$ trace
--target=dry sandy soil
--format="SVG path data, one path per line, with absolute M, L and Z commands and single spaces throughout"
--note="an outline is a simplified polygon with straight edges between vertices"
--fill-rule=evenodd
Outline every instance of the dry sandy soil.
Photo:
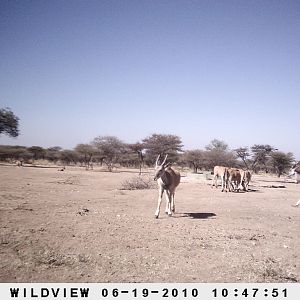
M 67 168 L 63 173 L 54 168 L 41 168 L 6 166 L 0 166 L 0 282 L 300 282 L 300 207 L 293 206 L 300 198 L 300 185 L 270 176 L 255 175 L 251 184 L 249 192 L 233 193 L 222 193 L 220 189 L 211 189 L 210 182 L 201 174 L 184 173 L 176 195 L 176 214 L 170 218 L 164 214 L 164 201 L 159 219 L 153 218 L 157 202 L 157 188 L 144 190 L 122 190 L 123 182 L 137 176 L 137 171 L 120 169 L 112 173 L 99 170 L 88 171 L 78 168 Z M 152 175 L 151 170 L 141 175 L 146 178 Z M 274 188 L 282 185 L 286 188 Z

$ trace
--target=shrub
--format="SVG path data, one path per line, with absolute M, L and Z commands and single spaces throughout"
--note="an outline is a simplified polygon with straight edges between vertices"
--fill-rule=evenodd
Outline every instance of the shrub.
M 135 190 L 152 189 L 156 187 L 156 185 L 152 178 L 149 175 L 148 177 L 142 176 L 136 176 L 122 182 L 121 185 L 121 190 Z

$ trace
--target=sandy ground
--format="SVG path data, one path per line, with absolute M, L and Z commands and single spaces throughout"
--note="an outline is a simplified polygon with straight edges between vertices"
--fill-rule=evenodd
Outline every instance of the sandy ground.
M 7 166 L 0 166 L 0 282 L 300 282 L 300 207 L 292 207 L 300 198 L 300 185 L 285 181 L 276 177 L 255 175 L 250 186 L 251 191 L 240 193 L 222 193 L 220 189 L 211 189 L 210 182 L 201 174 L 184 173 L 176 195 L 176 214 L 170 218 L 164 214 L 164 201 L 159 219 L 154 218 L 157 201 L 157 188 L 145 190 L 121 190 L 123 181 L 138 176 L 135 170 L 121 170 L 111 173 L 98 170 L 88 171 L 78 168 L 67 168 L 63 173 L 54 168 L 38 168 Z M 286 188 L 272 188 L 282 185 Z M 152 175 L 144 173 L 145 178 Z

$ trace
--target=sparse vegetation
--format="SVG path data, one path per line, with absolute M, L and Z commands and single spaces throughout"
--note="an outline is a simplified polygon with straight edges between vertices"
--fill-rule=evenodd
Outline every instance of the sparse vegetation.
M 79 144 L 73 149 L 63 149 L 57 146 L 48 148 L 47 149 L 39 146 L 26 147 L 22 146 L 10 146 L 0 145 L 0 161 L 10 163 L 15 163 L 19 161 L 26 164 L 37 164 L 41 163 L 63 165 L 78 165 L 92 170 L 94 166 L 106 166 L 110 172 L 120 167 L 124 167 L 138 169 L 141 176 L 142 172 L 142 167 L 152 167 L 158 154 L 168 154 L 168 160 L 181 166 L 190 168 L 196 173 L 200 170 L 212 170 L 214 166 L 218 165 L 222 166 L 244 168 L 251 170 L 257 173 L 261 171 L 274 173 L 280 176 L 286 173 L 295 162 L 293 154 L 279 151 L 274 147 L 269 145 L 254 145 L 251 147 L 242 147 L 231 150 L 225 142 L 214 138 L 204 149 L 196 149 L 183 151 L 181 138 L 175 135 L 161 134 L 154 134 L 138 142 L 131 144 L 122 141 L 116 137 L 112 136 L 100 136 L 96 138 L 89 144 Z
M 153 217 L 158 195 L 156 183 L 153 179 L 153 170 L 134 176 L 131 169 L 113 173 L 107 172 L 87 172 L 82 168 L 67 168 L 65 172 L 57 172 L 53 169 L 26 168 L 22 169 L 0 165 L 2 187 L 1 194 L 0 245 L 1 249 L 0 264 L 2 282 L 46 282 L 50 281 L 67 282 L 97 282 L 100 277 L 102 282 L 154 281 L 171 282 L 183 281 L 188 283 L 192 277 L 194 282 L 300 282 L 299 274 L 297 245 L 299 241 L 298 228 L 299 218 L 298 209 L 292 206 L 298 198 L 300 186 L 286 182 L 289 198 L 284 190 L 263 188 L 264 184 L 278 184 L 282 180 L 265 174 L 254 175 L 251 192 L 224 195 L 213 191 L 205 178 L 186 171 L 176 194 L 177 213 L 171 218 L 163 214 L 157 223 Z M 203 261 L 203 268 L 195 268 L 199 261 Z M 172 260 L 164 259 L 168 256 L 172 255 Z M 164 210 L 165 201 L 160 209 Z
M 156 185 L 152 178 L 149 175 L 148 177 L 144 176 L 135 176 L 130 179 L 123 181 L 121 185 L 121 190 L 136 190 L 151 189 L 156 188 Z

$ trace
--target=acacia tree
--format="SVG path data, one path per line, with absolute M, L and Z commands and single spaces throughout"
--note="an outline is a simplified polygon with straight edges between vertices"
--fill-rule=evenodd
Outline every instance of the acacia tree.
M 271 153 L 271 164 L 275 172 L 278 176 L 279 177 L 285 172 L 292 167 L 294 160 L 293 154 L 289 152 L 290 153 L 285 153 L 280 151 L 276 151 Z
M 32 156 L 33 160 L 41 159 L 44 159 L 45 158 L 46 150 L 43 148 L 39 146 L 34 146 L 27 148 L 28 152 L 32 154 L 33 158 Z
M 205 166 L 206 157 L 204 156 L 206 155 L 205 151 L 196 149 L 197 150 L 191 150 L 185 151 L 181 158 L 183 162 L 189 165 L 189 167 L 192 167 L 194 171 L 194 173 L 197 173 L 199 169 Z
M 3 161 L 7 161 L 12 162 L 10 161 L 18 160 L 22 161 L 31 159 L 33 155 L 27 151 L 27 148 L 23 146 L 12 146 L 0 145 L 0 160 Z
M 57 162 L 60 158 L 60 152 L 62 149 L 62 148 L 58 146 L 53 146 L 55 147 L 50 147 L 45 150 L 46 151 L 45 156 L 45 158 L 49 161 L 53 162 Z
M 251 148 L 253 159 L 252 165 L 252 169 L 256 172 L 257 172 L 257 169 L 262 168 L 267 172 L 269 171 L 268 169 L 268 165 L 271 157 L 271 153 L 274 151 L 279 150 L 267 144 L 265 145 L 256 144 L 251 147 Z
M 14 114 L 9 108 L 3 108 L 5 109 L 0 109 L 0 134 L 4 133 L 12 137 L 17 137 L 19 134 L 19 118 L 16 116 Z
M 210 169 L 217 165 L 222 166 L 233 167 L 238 166 L 238 163 L 234 152 L 230 151 L 228 146 L 225 142 L 220 140 L 215 139 L 210 142 L 210 144 L 205 147 L 207 151 L 206 152 L 206 157 L 208 162 L 207 164 Z
M 228 149 L 228 143 L 227 145 L 224 141 L 216 139 L 214 139 L 204 148 L 209 151 L 215 150 L 222 151 L 227 151 Z
M 144 156 L 143 152 L 144 148 L 145 147 L 143 143 L 138 142 L 133 144 L 128 144 L 128 149 L 137 154 L 139 163 L 139 175 L 141 175 L 141 171 L 144 160 Z
M 206 155 L 208 163 L 207 162 L 207 166 L 211 169 L 215 166 L 237 167 L 239 167 L 239 163 L 238 162 L 235 154 L 231 151 L 226 151 L 216 150 L 217 149 L 214 150 L 206 151 Z
M 72 163 L 77 164 L 79 157 L 78 158 L 78 153 L 73 150 L 63 150 L 59 152 L 60 154 L 60 160 L 62 161 L 64 165 L 68 165 Z
M 183 146 L 181 140 L 181 138 L 175 135 L 167 134 L 152 134 L 152 135 L 144 139 L 143 142 L 147 157 L 149 158 L 149 163 L 153 163 L 158 155 L 164 156 L 164 155 L 168 154 L 172 161 L 173 160 L 177 160 L 178 158 L 178 152 L 182 152 L 182 148 Z
M 92 145 L 88 144 L 78 144 L 75 148 L 74 150 L 79 154 L 80 159 L 84 162 L 87 171 L 90 168 L 92 168 L 92 158 L 96 151 L 94 147 Z
M 109 171 L 111 172 L 116 163 L 120 160 L 122 154 L 125 152 L 126 148 L 125 144 L 120 140 L 116 137 L 112 136 L 101 136 L 97 137 L 93 140 L 92 145 L 97 149 L 98 155 L 102 157 L 103 161 L 107 166 Z
M 248 147 L 241 147 L 233 150 L 236 152 L 238 158 L 240 158 L 243 162 L 246 168 L 249 169 L 249 161 L 250 153 Z

